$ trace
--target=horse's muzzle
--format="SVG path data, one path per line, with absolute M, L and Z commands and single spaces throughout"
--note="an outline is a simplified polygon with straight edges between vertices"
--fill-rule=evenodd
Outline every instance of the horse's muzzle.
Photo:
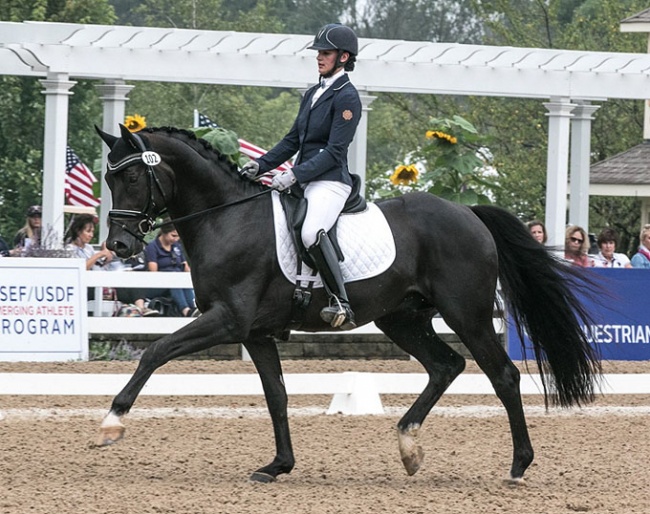
M 133 256 L 142 251 L 143 247 L 142 243 L 128 234 L 124 234 L 125 237 L 113 237 L 109 235 L 106 244 L 107 248 L 115 253 L 119 258 L 125 259 Z

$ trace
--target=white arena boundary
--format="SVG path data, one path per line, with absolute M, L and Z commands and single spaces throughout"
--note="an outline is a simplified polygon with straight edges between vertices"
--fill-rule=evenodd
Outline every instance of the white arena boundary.
M 334 395 L 326 414 L 365 415 L 376 415 L 385 414 L 380 395 L 393 394 L 419 394 L 427 384 L 427 375 L 423 373 L 379 373 L 346 372 L 342 373 L 286 374 L 284 378 L 288 395 Z M 0 373 L 0 395 L 54 395 L 73 396 L 116 395 L 130 378 L 131 374 L 4 373 Z M 261 382 L 257 374 L 158 374 L 151 377 L 142 391 L 141 395 L 162 396 L 202 396 L 263 395 Z M 650 374 L 607 374 L 600 385 L 599 392 L 606 394 L 650 394 Z M 485 375 L 464 373 L 452 383 L 446 394 L 472 395 L 494 394 L 493 388 Z M 521 393 L 527 395 L 542 394 L 539 376 L 523 374 L 521 378 Z

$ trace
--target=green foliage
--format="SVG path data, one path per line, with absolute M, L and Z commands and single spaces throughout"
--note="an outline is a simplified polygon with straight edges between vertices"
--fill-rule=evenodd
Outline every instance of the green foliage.
M 486 43 L 522 47 L 540 47 L 612 52 L 646 53 L 647 34 L 620 33 L 620 21 L 647 8 L 647 0 L 551 0 L 544 2 L 533 0 L 482 0 L 474 4 L 488 29 Z M 466 114 L 468 119 L 476 121 L 479 130 L 492 136 L 490 149 L 494 152 L 502 188 L 495 192 L 497 203 L 515 212 L 524 220 L 544 217 L 548 126 L 546 111 L 540 101 L 492 98 L 470 98 Z M 592 162 L 597 162 L 626 150 L 642 141 L 643 101 L 609 100 L 600 104 L 592 126 Z M 604 198 L 592 196 L 590 200 L 590 231 L 598 233 L 605 226 L 615 226 L 621 235 L 621 251 L 628 247 L 639 226 L 639 201 L 626 198 Z
M 239 144 L 237 134 L 230 130 L 221 127 L 213 128 L 204 127 L 193 129 L 196 135 L 196 136 L 205 140 L 209 143 L 221 154 L 228 157 L 231 162 L 238 164 L 240 159 Z
M 41 204 L 44 119 L 45 102 L 43 92 L 43 87 L 37 79 L 29 77 L 1 76 L 0 81 L 0 175 L 2 182 L 0 189 L 0 230 L 5 238 L 12 239 L 14 233 L 25 223 L 25 213 L 28 205 Z M 106 0 L 60 0 L 56 1 L 34 0 L 6 0 L 0 3 L 0 19 L 15 22 L 30 21 L 49 21 L 106 24 L 112 24 L 115 18 L 113 10 Z M 69 143 L 84 162 L 91 163 L 101 150 L 94 135 L 93 124 L 101 118 L 101 104 L 97 96 L 93 81 L 79 81 L 72 90 L 69 107 Z
M 407 154 L 405 160 L 416 164 L 402 164 L 397 167 L 388 180 L 375 178 L 371 182 L 376 197 L 388 197 L 403 193 L 409 189 L 425 190 L 448 200 L 467 205 L 491 203 L 489 194 L 499 186 L 487 176 L 486 171 L 491 171 L 489 151 L 485 148 L 486 138 L 480 135 L 474 126 L 467 120 L 455 114 L 451 118 L 432 118 L 427 122 L 426 141 L 418 146 L 418 149 Z M 421 169 L 428 170 L 418 179 Z

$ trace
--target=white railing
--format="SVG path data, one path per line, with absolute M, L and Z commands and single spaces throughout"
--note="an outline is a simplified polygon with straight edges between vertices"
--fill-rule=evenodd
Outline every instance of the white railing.
M 424 373 L 386 373 L 345 372 L 339 373 L 288 374 L 283 375 L 288 395 L 333 395 L 327 414 L 363 415 L 384 413 L 380 395 L 391 394 L 420 394 L 428 383 L 428 376 Z M 132 376 L 126 374 L 0 373 L 0 395 L 98 395 L 115 396 Z M 263 394 L 260 378 L 255 374 L 154 374 L 147 382 L 142 391 L 141 395 L 158 396 L 228 396 L 232 395 L 255 396 Z M 650 394 L 650 374 L 607 374 L 599 387 L 600 392 L 610 394 Z M 448 388 L 446 395 L 477 395 L 494 394 L 493 388 L 484 374 L 462 373 Z M 523 395 L 538 395 L 543 393 L 538 375 L 522 374 L 520 388 Z
M 128 288 L 132 287 L 141 288 L 192 288 L 191 274 L 187 273 L 141 272 L 118 272 L 87 271 L 85 278 L 87 287 L 96 287 L 95 296 L 96 300 L 90 302 L 92 312 L 104 314 L 100 316 L 92 316 L 88 318 L 88 334 L 167 334 L 172 333 L 189 323 L 193 319 L 161 317 L 153 318 L 135 317 L 131 318 L 123 317 L 110 317 L 113 311 L 112 302 L 106 302 L 102 300 L 101 287 Z M 366 335 L 371 334 L 382 334 L 379 329 L 372 323 L 345 333 L 348 334 Z M 442 318 L 434 318 L 432 324 L 438 334 L 454 334 Z M 504 323 L 499 319 L 495 318 L 493 323 L 496 331 L 501 334 L 504 329 Z

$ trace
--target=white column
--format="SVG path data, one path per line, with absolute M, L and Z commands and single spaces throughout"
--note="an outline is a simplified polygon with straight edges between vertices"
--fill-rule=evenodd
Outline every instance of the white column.
M 570 189 L 569 216 L 569 223 L 581 226 L 588 232 L 589 220 L 589 183 L 591 144 L 590 146 L 592 115 L 600 108 L 585 101 L 579 101 L 572 112 L 573 117 L 570 123 L 571 127 Z
M 348 159 L 351 172 L 357 174 L 361 177 L 361 188 L 360 192 L 362 196 L 365 196 L 366 171 L 367 153 L 368 112 L 371 110 L 370 105 L 377 97 L 360 92 L 360 99 L 362 103 L 362 116 L 360 121 L 354 138 L 348 150 Z
M 545 221 L 548 234 L 548 245 L 563 248 L 566 219 L 569 142 L 571 111 L 577 106 L 570 102 L 570 98 L 551 98 L 550 102 L 543 104 L 548 111 L 549 123 L 548 151 L 547 156 L 546 216 Z
M 42 225 L 42 244 L 47 248 L 59 248 L 63 246 L 64 229 L 65 175 L 69 96 L 73 93 L 69 90 L 77 83 L 69 80 L 68 74 L 49 73 L 46 79 L 39 80 L 45 89 L 41 92 L 45 95 L 45 118 L 43 168 L 43 202 Z
M 122 80 L 112 80 L 96 86 L 103 104 L 103 117 L 102 130 L 107 133 L 119 136 L 119 123 L 124 123 L 125 117 L 125 107 L 128 95 L 134 86 L 125 84 Z M 106 169 L 107 157 L 110 149 L 101 141 L 102 150 L 101 167 L 101 194 L 100 219 L 99 241 L 105 241 L 108 236 L 107 216 L 112 207 L 111 194 L 104 177 Z

